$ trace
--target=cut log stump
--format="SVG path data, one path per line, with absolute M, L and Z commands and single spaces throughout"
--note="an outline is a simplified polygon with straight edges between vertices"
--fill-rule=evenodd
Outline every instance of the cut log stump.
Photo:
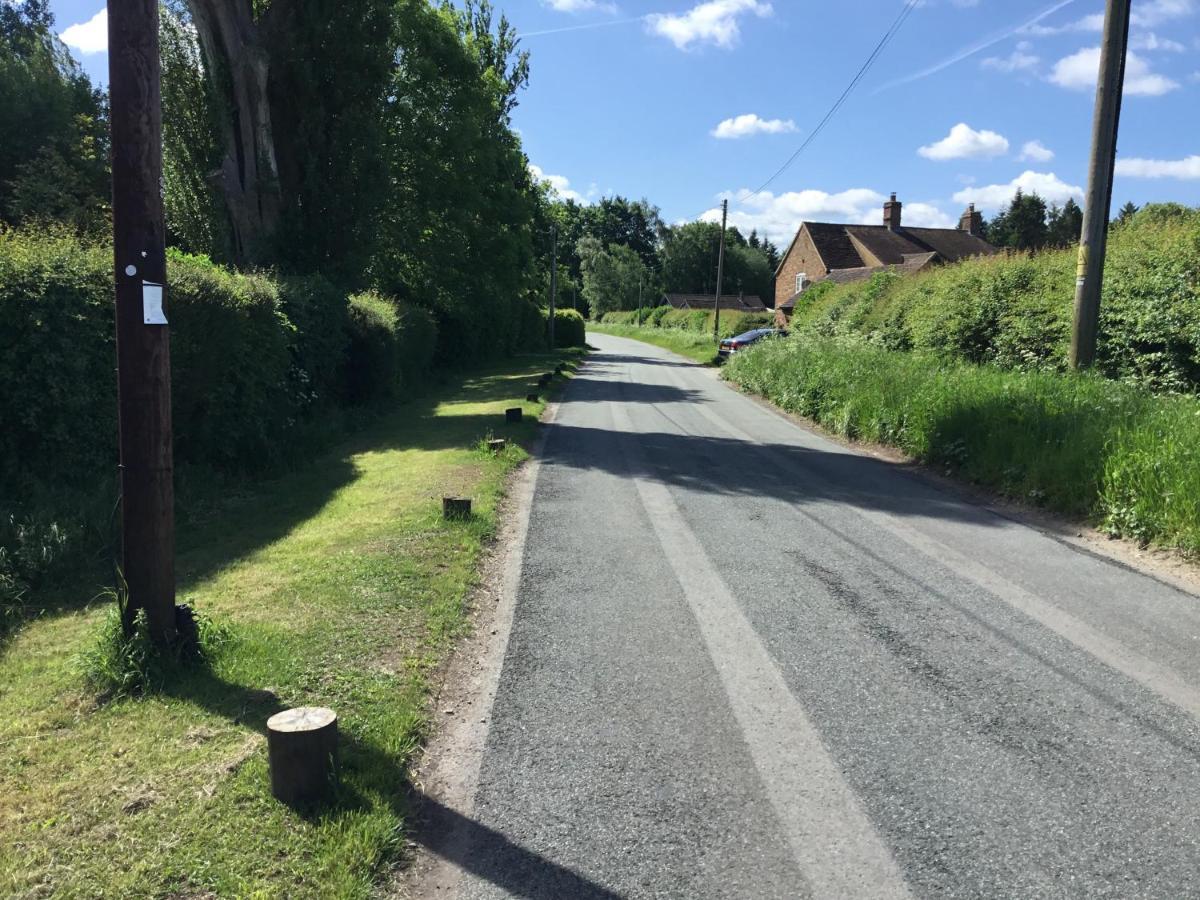
M 329 798 L 335 783 L 337 767 L 337 716 L 333 710 L 320 707 L 300 707 L 275 714 L 267 722 L 268 752 L 272 795 L 292 808 L 310 806 Z
M 490 451 L 495 454 L 502 452 L 507 447 L 507 441 L 503 438 L 496 439 L 490 439 L 487 441 L 487 445 Z
M 526 395 L 526 401 L 533 403 L 539 402 L 540 396 L 537 392 L 532 392 Z
M 518 423 L 522 422 L 523 412 L 522 408 L 518 407 L 505 409 L 506 422 L 511 423 Z
M 465 519 L 470 517 L 472 501 L 468 498 L 461 498 L 443 497 L 443 517 L 448 520 L 457 519 Z

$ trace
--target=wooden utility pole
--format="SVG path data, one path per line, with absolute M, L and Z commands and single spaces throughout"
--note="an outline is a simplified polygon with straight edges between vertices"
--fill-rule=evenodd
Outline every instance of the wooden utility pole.
M 1070 361 L 1073 369 L 1089 368 L 1095 360 L 1099 316 L 1117 138 L 1130 19 L 1131 0 L 1107 0 L 1094 117 L 1091 156 L 1081 238 L 1079 248 Z
M 161 195 L 162 159 L 158 0 L 120 0 L 110 4 L 108 17 L 110 114 L 112 153 L 112 202 L 117 354 L 123 577 L 128 590 L 123 623 L 128 634 L 138 609 L 145 609 L 151 637 L 162 645 L 175 639 L 173 468 L 169 340 L 164 301 L 166 281 L 164 216 Z
M 642 279 L 639 279 L 638 313 L 637 321 L 638 325 L 642 325 L 643 292 L 643 284 Z
M 555 222 L 552 226 L 552 264 L 548 324 L 548 333 L 549 347 L 552 352 L 555 348 L 555 313 L 557 286 L 557 225 Z
M 727 199 L 722 201 L 722 221 L 719 244 L 716 296 L 714 310 L 714 341 L 719 343 L 719 332 L 720 304 L 722 296 L 723 270 L 728 203 Z

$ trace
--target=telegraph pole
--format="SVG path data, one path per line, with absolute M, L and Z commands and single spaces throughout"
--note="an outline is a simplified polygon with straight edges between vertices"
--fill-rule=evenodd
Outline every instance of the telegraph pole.
M 173 470 L 169 336 L 163 301 L 166 282 L 164 214 L 161 197 L 162 155 L 158 0 L 122 0 L 110 4 L 108 19 L 110 111 L 112 154 L 112 202 L 117 353 L 123 578 L 128 589 L 123 623 L 128 634 L 138 609 L 145 611 L 151 636 L 160 645 L 175 639 L 174 523 Z
M 1089 368 L 1095 360 L 1099 316 L 1117 138 L 1130 19 L 1131 0 L 1107 0 L 1098 83 L 1095 104 L 1091 156 L 1082 230 L 1079 248 L 1070 359 L 1072 369 Z
M 639 282 L 638 311 L 638 318 L 637 316 L 638 325 L 642 324 L 643 291 L 643 282 L 640 277 Z
M 714 341 L 719 343 L 719 328 L 720 310 L 719 305 L 722 297 L 723 267 L 728 204 L 728 199 L 722 201 L 722 221 L 719 246 L 717 280 L 716 297 L 714 311 Z
M 552 264 L 550 294 L 548 324 L 548 331 L 549 347 L 552 352 L 555 348 L 555 311 L 557 287 L 557 223 L 553 223 L 552 228 Z

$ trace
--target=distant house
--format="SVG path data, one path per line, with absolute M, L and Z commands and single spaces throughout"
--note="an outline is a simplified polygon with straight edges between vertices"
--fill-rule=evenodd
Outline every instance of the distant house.
M 662 297 L 659 305 L 668 305 L 675 309 L 713 311 L 715 304 L 715 294 L 695 294 L 666 293 Z M 728 295 L 723 294 L 720 301 L 720 310 L 753 313 L 769 312 L 759 295 Z
M 881 271 L 912 273 L 937 264 L 997 253 L 997 249 L 981 237 L 982 217 L 971 204 L 963 214 L 957 228 L 907 228 L 901 224 L 902 206 L 894 193 L 883 206 L 883 225 L 862 225 L 803 222 L 776 270 L 775 295 L 776 322 L 782 326 L 790 319 L 798 297 L 811 285 L 824 281 L 842 283 L 865 279 Z

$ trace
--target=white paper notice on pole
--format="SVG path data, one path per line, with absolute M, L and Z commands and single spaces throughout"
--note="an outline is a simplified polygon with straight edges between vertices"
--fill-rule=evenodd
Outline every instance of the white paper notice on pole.
M 167 322 L 163 308 L 163 284 L 143 281 L 143 298 L 144 324 L 151 325 L 166 325 Z

